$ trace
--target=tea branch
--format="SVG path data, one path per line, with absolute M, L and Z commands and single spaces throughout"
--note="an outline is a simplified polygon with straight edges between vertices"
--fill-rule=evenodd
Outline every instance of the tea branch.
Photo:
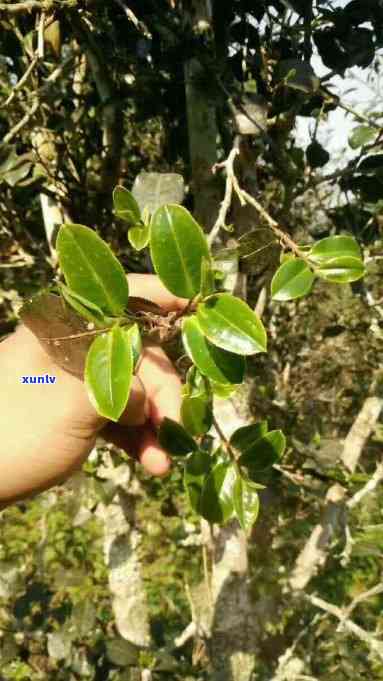
M 242 206 L 247 205 L 254 207 L 280 242 L 297 256 L 307 262 L 311 268 L 312 266 L 306 255 L 291 238 L 288 234 L 282 230 L 279 224 L 253 196 L 240 187 L 238 180 L 235 174 L 234 167 L 235 159 L 239 154 L 238 141 L 236 141 L 226 160 L 213 166 L 212 171 L 214 173 L 219 169 L 224 169 L 226 172 L 226 182 L 224 199 L 221 204 L 217 219 L 208 237 L 209 247 L 214 242 L 221 228 L 227 228 L 226 219 L 232 201 L 233 193 L 236 194 Z

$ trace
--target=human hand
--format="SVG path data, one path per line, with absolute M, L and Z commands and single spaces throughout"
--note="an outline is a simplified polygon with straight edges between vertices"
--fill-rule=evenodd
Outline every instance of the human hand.
M 165 416 L 179 421 L 181 398 L 181 382 L 171 363 L 161 348 L 153 345 L 145 346 L 137 370 L 127 408 L 118 423 L 113 423 L 98 415 L 88 398 L 84 383 L 56 365 L 43 349 L 34 335 L 21 324 L 13 334 L 0 344 L 0 375 L 2 379 L 0 398 L 1 441 L 0 448 L 0 508 L 63 481 L 81 466 L 94 446 L 97 436 L 101 436 L 137 457 L 147 471 L 155 475 L 165 475 L 171 462 L 156 440 L 155 430 Z M 130 295 L 149 299 L 167 310 L 182 310 L 186 302 L 170 294 L 155 275 L 131 274 L 129 278 Z M 54 384 L 23 384 L 22 375 L 47 375 L 56 376 Z

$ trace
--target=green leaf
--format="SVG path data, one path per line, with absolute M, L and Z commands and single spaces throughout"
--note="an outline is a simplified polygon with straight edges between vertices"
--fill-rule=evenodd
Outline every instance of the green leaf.
M 235 514 L 242 528 L 248 536 L 257 518 L 259 510 L 259 499 L 257 491 L 249 482 L 238 476 L 235 482 L 233 492 L 233 504 Z
M 286 446 L 286 442 L 284 434 L 279 430 L 274 430 L 267 433 L 263 436 L 249 444 L 247 448 L 243 453 L 238 460 L 239 465 L 247 468 L 249 476 L 252 480 L 256 479 L 258 474 L 263 471 L 272 466 L 281 458 Z
M 364 157 L 360 162 L 358 166 L 358 171 L 363 173 L 370 174 L 373 176 L 376 175 L 381 178 L 383 169 L 383 153 L 377 154 L 370 154 Z
M 378 132 L 376 128 L 364 125 L 360 125 L 355 127 L 352 132 L 349 138 L 349 145 L 352 149 L 356 149 L 369 143 L 373 141 L 376 137 Z
M 323 147 L 318 141 L 314 141 L 306 148 L 306 156 L 308 164 L 313 168 L 317 168 L 322 167 L 327 164 L 330 159 L 330 154 Z
M 184 388 L 184 392 L 185 396 L 192 397 L 200 397 L 205 398 L 209 396 L 209 386 L 207 380 L 201 373 L 196 366 L 192 366 L 187 372 L 186 377 L 186 382 Z
M 59 282 L 58 287 L 60 292 L 67 304 L 71 306 L 76 312 L 99 328 L 105 327 L 107 323 L 105 316 L 100 308 L 84 298 L 84 297 L 77 294 L 69 289 L 68 287 Z
M 135 250 L 140 251 L 144 249 L 148 245 L 150 237 L 150 229 L 149 225 L 145 225 L 147 226 L 141 227 L 136 226 L 129 229 L 128 234 L 128 239 L 130 243 Z
M 138 325 L 134 324 L 128 328 L 125 326 L 123 330 L 127 337 L 132 348 L 133 360 L 134 367 L 136 367 L 142 351 L 142 341 Z
M 209 342 L 204 335 L 195 315 L 184 320 L 182 330 L 182 337 L 184 346 L 187 353 L 201 373 L 217 383 L 224 384 L 232 383 L 237 384 L 242 383 L 245 369 L 245 362 L 244 358 L 229 352 L 222 350 Z
M 121 219 L 127 222 L 130 226 L 134 226 L 141 221 L 141 212 L 138 204 L 132 193 L 122 186 L 117 186 L 113 192 L 113 201 L 115 214 Z
M 362 257 L 361 251 L 359 245 L 353 237 L 340 235 L 328 237 L 317 242 L 311 249 L 309 255 L 315 262 L 320 263 L 329 259 L 346 256 L 361 259 Z
M 85 369 L 85 384 L 91 402 L 99 414 L 114 421 L 118 421 L 128 402 L 133 372 L 133 358 L 131 345 L 128 336 L 118 326 L 114 326 L 111 330 L 99 336 L 92 342 L 87 355 Z
M 278 81 L 285 80 L 284 84 L 288 87 L 293 89 L 307 93 L 314 93 L 320 86 L 320 80 L 309 63 L 296 59 L 285 59 L 278 62 L 274 74 L 276 80 Z
M 184 427 L 171 419 L 165 418 L 161 424 L 158 435 L 158 441 L 162 448 L 170 454 L 174 456 L 184 456 L 198 449 L 197 445 L 193 439 L 184 428 Z
M 241 355 L 250 355 L 261 352 L 266 352 L 267 340 L 265 329 L 257 314 L 243 301 L 227 293 L 212 295 L 197 307 L 197 318 L 202 331 L 211 343 L 230 352 Z
M 76 224 L 66 224 L 61 226 L 57 238 L 56 244 L 60 266 L 63 272 L 68 287 L 75 293 L 86 299 L 107 313 L 114 315 L 118 315 L 122 313 L 128 302 L 129 292 L 127 280 L 123 268 L 106 243 L 90 228 Z
M 201 293 L 202 297 L 209 296 L 215 292 L 215 280 L 214 273 L 211 260 L 203 256 L 201 266 Z
M 181 419 L 185 428 L 192 437 L 199 436 L 208 432 L 212 425 L 212 420 L 213 418 L 211 400 L 207 398 L 199 397 L 191 397 L 185 396 L 182 402 L 181 409 Z
M 212 466 L 212 458 L 205 451 L 195 451 L 188 456 L 186 460 L 184 472 L 184 484 L 186 489 L 190 504 L 194 511 L 200 514 L 201 495 L 206 476 L 209 472 Z
M 215 396 L 221 399 L 227 399 L 231 397 L 238 389 L 238 384 L 222 384 L 211 381 L 211 388 Z
M 343 284 L 352 282 L 361 279 L 365 274 L 365 268 L 363 262 L 357 258 L 349 256 L 343 256 L 341 257 L 333 258 L 322 263 L 320 265 L 316 270 L 316 274 L 322 278 L 330 282 Z
M 200 512 L 203 517 L 211 523 L 225 523 L 233 514 L 234 509 L 233 504 L 233 490 L 237 475 L 234 467 L 232 463 L 227 461 L 216 464 L 207 477 L 204 484 L 201 497 L 200 508 Z
M 191 299 L 200 292 L 201 284 L 201 267 L 203 258 L 210 259 L 206 238 L 201 228 L 188 211 L 181 206 L 170 204 L 157 209 L 152 217 L 150 228 L 150 245 L 151 255 L 155 271 L 169 291 L 178 296 Z
M 271 291 L 273 300 L 278 301 L 286 301 L 299 298 L 307 294 L 311 289 L 315 276 L 306 263 L 302 259 L 295 258 L 286 261 L 279 267 L 272 280 L 271 285 Z
M 268 428 L 267 421 L 262 421 L 238 428 L 233 434 L 230 439 L 230 445 L 243 453 L 259 439 L 267 434 Z

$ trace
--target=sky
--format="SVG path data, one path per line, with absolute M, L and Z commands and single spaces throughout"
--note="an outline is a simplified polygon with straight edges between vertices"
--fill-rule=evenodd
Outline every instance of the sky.
M 370 68 L 364 69 L 356 67 L 346 71 L 345 78 L 337 76 L 331 79 L 331 90 L 341 97 L 342 101 L 350 105 L 359 112 L 366 113 L 374 107 L 374 101 L 380 93 L 380 109 L 383 96 L 383 88 Z M 318 132 L 318 141 L 322 142 L 336 162 L 337 168 L 344 165 L 356 154 L 348 147 L 348 139 L 353 128 L 359 124 L 353 116 L 338 108 L 334 111 L 329 113 L 327 121 L 320 124 Z M 313 120 L 298 116 L 297 127 L 297 144 L 306 148 L 310 141 L 310 131 L 313 127 Z M 319 56 L 313 55 L 312 65 L 317 75 L 321 77 L 328 73 L 328 69 L 324 67 Z M 332 5 L 342 7 L 348 4 L 350 0 L 339 0 Z M 371 83 L 366 82 L 368 77 L 373 79 Z

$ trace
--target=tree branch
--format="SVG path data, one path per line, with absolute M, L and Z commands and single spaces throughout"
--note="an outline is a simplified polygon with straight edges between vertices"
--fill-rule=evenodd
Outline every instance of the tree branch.
M 14 14 L 27 12 L 38 11 L 36 10 L 45 11 L 52 6 L 52 2 L 42 2 L 39 0 L 26 0 L 25 2 L 21 2 L 12 4 L 4 3 L 0 3 L 0 13 L 2 11 Z
M 316 596 L 311 594 L 305 594 L 305 599 L 309 601 L 314 606 L 319 608 L 323 611 L 335 617 L 340 621 L 343 628 L 361 640 L 383 661 L 383 642 L 377 639 L 372 633 L 368 632 L 352 621 L 345 617 L 345 613 L 344 610 L 335 605 L 331 604 Z
M 338 484 L 333 485 L 327 492 L 321 522 L 316 525 L 312 531 L 310 536 L 298 557 L 289 580 L 290 586 L 293 590 L 303 589 L 325 563 L 327 559 L 330 542 L 344 518 L 345 508 L 353 508 L 366 494 L 374 489 L 383 478 L 383 464 L 381 464 L 371 479 L 348 503 L 344 504 L 346 489 Z M 341 458 L 342 463 L 350 472 L 354 472 L 365 444 L 376 424 L 383 406 L 383 399 L 376 397 L 369 397 L 365 401 L 344 442 Z

